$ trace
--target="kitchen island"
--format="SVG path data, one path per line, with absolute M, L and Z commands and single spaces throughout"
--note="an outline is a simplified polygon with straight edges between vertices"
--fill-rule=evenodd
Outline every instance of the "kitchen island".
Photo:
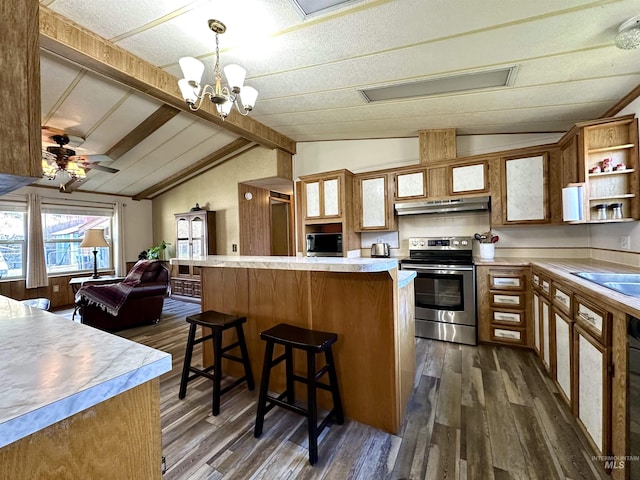
M 264 344 L 259 337 L 260 332 L 282 322 L 306 328 L 338 333 L 338 341 L 333 347 L 345 416 L 391 433 L 398 433 L 406 405 L 413 386 L 415 370 L 414 305 L 413 272 L 398 271 L 397 259 L 349 258 L 219 256 L 185 259 L 172 259 L 171 264 L 199 267 L 202 281 L 202 310 L 214 310 L 248 317 L 244 329 L 254 376 L 259 380 L 264 354 Z M 284 390 L 284 368 L 282 364 L 272 371 L 271 390 Z M 322 390 L 319 394 L 320 407 L 331 406 L 330 395 Z M 296 356 L 296 372 L 302 375 L 303 358 Z M 239 376 L 240 372 L 234 369 L 235 365 L 225 365 L 226 372 Z M 211 350 L 205 348 L 205 364 L 211 365 Z M 305 398 L 301 389 L 299 398 Z
M 161 479 L 161 443 L 158 377 L 171 369 L 171 355 L 27 305 L 0 295 L 0 376 L 2 387 L 0 402 L 0 479 L 95 478 L 134 478 Z

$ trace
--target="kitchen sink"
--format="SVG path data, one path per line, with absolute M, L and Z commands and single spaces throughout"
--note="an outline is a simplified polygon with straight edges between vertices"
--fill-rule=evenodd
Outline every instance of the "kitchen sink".
M 573 274 L 580 277 L 597 284 L 630 296 L 640 297 L 640 274 L 625 274 L 605 273 L 583 272 L 573 272 Z

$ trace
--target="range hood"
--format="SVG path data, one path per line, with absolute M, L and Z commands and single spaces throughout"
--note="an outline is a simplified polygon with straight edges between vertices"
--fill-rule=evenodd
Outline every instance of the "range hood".
M 407 202 L 395 204 L 395 209 L 398 215 L 423 214 L 437 214 L 448 213 L 465 212 L 488 211 L 490 197 L 486 196 L 480 197 L 471 197 L 440 200 Z

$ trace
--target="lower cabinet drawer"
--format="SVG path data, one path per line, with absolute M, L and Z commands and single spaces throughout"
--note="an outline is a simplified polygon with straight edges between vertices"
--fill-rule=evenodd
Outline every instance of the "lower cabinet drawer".
M 508 325 L 512 327 L 524 328 L 525 324 L 525 311 L 518 311 L 495 309 L 491 309 L 491 323 L 503 324 Z
M 514 308 L 515 309 L 525 308 L 525 292 L 513 292 L 491 291 L 490 294 L 490 302 L 491 306 L 498 307 Z
M 500 342 L 519 345 L 526 345 L 526 329 L 522 328 L 510 328 L 505 326 L 499 325 L 491 325 L 491 340 L 496 342 Z

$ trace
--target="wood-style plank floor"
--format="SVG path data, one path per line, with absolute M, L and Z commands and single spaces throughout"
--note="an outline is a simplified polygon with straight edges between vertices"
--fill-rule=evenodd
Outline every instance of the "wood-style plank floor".
M 125 330 L 118 335 L 167 352 L 173 356 L 173 370 L 160 378 L 163 453 L 167 462 L 166 479 L 279 479 L 394 479 L 481 479 L 609 479 L 592 458 L 592 454 L 560 396 L 536 357 L 529 351 L 483 345 L 472 347 L 416 338 L 417 368 L 413 392 L 400 434 L 395 436 L 348 419 L 342 426 L 332 425 L 320 436 L 318 464 L 309 466 L 304 417 L 276 407 L 267 415 L 262 438 L 254 439 L 253 430 L 257 390 L 251 393 L 243 385 L 222 396 L 221 411 L 217 417 L 211 416 L 211 381 L 201 378 L 190 382 L 186 398 L 179 401 L 178 391 L 187 333 L 186 315 L 199 312 L 201 305 L 167 299 L 160 324 Z M 200 353 L 195 351 L 194 362 L 200 360 Z

